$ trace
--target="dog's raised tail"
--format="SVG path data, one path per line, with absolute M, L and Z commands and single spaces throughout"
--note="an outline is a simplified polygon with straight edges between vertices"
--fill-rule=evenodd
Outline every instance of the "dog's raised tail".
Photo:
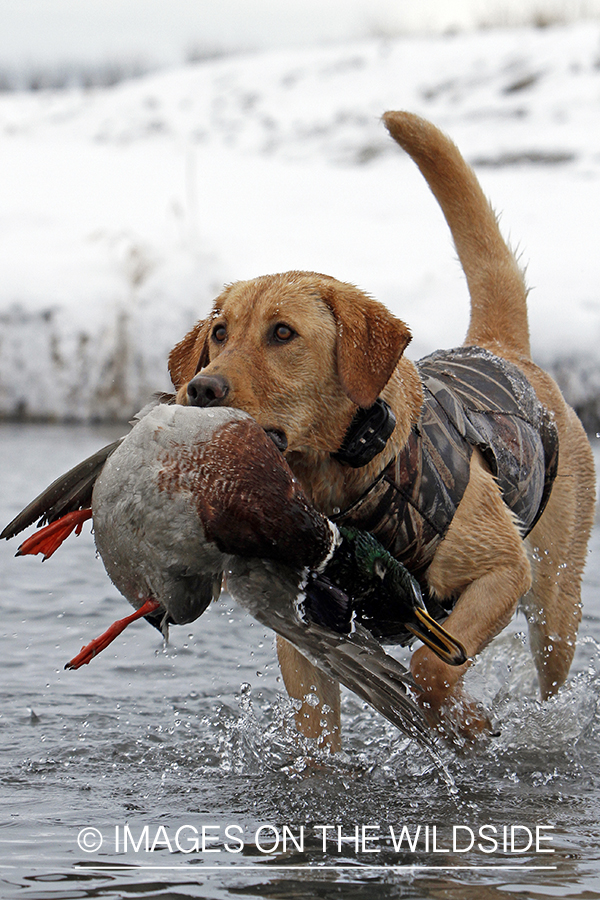
M 500 232 L 496 216 L 483 192 L 475 174 L 452 141 L 431 123 L 409 112 L 392 111 L 385 114 L 383 120 L 392 137 L 415 161 L 440 205 L 450 228 L 462 267 L 466 276 L 471 299 L 471 317 L 466 343 L 484 346 L 501 353 L 505 349 L 522 356 L 530 356 L 529 334 L 526 302 L 527 292 L 523 274 L 513 254 Z

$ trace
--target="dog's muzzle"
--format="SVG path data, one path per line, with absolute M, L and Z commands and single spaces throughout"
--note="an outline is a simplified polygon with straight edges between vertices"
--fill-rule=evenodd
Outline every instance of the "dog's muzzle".
M 229 393 L 230 387 L 226 378 L 221 375 L 206 375 L 201 373 L 194 376 L 187 385 L 187 399 L 189 405 L 200 407 L 207 407 L 221 405 Z

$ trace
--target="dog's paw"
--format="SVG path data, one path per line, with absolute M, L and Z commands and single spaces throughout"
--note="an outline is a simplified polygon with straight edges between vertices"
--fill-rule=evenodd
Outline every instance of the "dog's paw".
M 426 647 L 420 647 L 413 655 L 411 662 L 411 670 L 419 689 L 417 700 L 430 726 L 456 747 L 465 749 L 498 734 L 498 730 L 483 705 L 465 692 L 463 685 L 463 678 L 469 663 L 459 666 L 450 666 L 444 663 Z
M 500 733 L 497 722 L 493 722 L 488 712 L 481 703 L 460 690 L 453 695 L 445 698 L 444 702 L 439 705 L 434 705 L 425 695 L 421 695 L 419 699 L 420 705 L 428 722 L 441 736 L 458 750 L 468 750 L 493 737 L 497 737 Z

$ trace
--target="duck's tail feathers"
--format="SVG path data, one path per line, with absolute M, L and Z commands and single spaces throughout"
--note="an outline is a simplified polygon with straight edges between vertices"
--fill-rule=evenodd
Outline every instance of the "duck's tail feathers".
M 41 525 L 54 522 L 69 513 L 90 507 L 95 482 L 108 458 L 124 439 L 120 438 L 98 451 L 58 478 L 36 498 L 6 526 L 0 535 L 0 539 L 10 539 L 35 523 Z
M 108 458 L 123 441 L 124 436 L 102 448 L 58 478 L 38 496 L 6 526 L 0 535 L 0 539 L 10 539 L 37 521 L 38 526 L 54 522 L 69 513 L 90 507 L 95 482 Z M 130 424 L 134 425 L 159 404 L 172 405 L 175 401 L 175 395 L 171 393 L 159 393 L 153 395 L 148 404 L 136 414 Z

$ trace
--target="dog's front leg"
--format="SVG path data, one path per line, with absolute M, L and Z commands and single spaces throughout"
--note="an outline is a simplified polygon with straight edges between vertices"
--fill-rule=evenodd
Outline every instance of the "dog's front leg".
M 472 583 L 462 594 L 454 610 L 444 624 L 447 631 L 461 641 L 470 659 L 476 656 L 511 620 L 519 599 L 528 587 L 524 565 L 521 572 L 510 567 L 501 567 Z M 426 715 L 432 724 L 440 725 L 450 735 L 456 733 L 469 740 L 491 731 L 491 723 L 484 709 L 463 690 L 463 677 L 471 662 L 455 667 L 447 665 L 427 647 L 420 647 L 411 658 L 411 671 L 422 691 L 420 701 Z
M 288 641 L 277 635 L 277 652 L 285 687 L 290 697 L 302 704 L 295 714 L 296 725 L 301 734 L 307 737 L 316 739 L 334 753 L 341 749 L 340 714 L 340 689 L 338 683 L 312 664 Z
M 469 484 L 449 530 L 437 551 L 428 573 L 430 588 L 441 598 L 461 595 L 444 625 L 451 635 L 461 641 L 470 659 L 480 652 L 511 620 L 519 600 L 531 587 L 531 570 L 525 547 L 512 514 L 504 504 L 497 484 L 478 453 L 473 453 Z M 421 703 L 432 724 L 441 724 L 449 735 L 456 733 L 471 740 L 490 729 L 489 719 L 481 707 L 463 691 L 462 680 L 469 663 L 459 667 L 448 666 L 426 647 L 421 647 L 413 655 L 411 662 L 412 673 L 422 690 Z

